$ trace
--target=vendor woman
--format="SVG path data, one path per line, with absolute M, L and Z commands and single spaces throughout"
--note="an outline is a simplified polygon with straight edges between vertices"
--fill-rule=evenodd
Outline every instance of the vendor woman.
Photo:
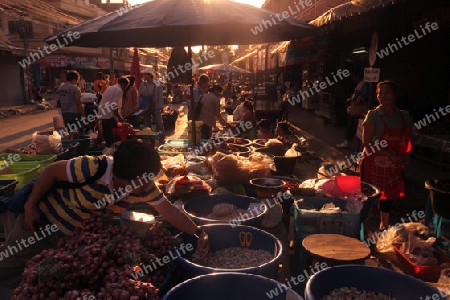
M 249 100 L 245 100 L 243 103 L 243 114 L 241 118 L 240 123 L 251 123 L 251 128 L 243 132 L 239 135 L 240 137 L 245 138 L 252 140 L 256 139 L 257 137 L 257 119 L 255 115 L 254 109 L 253 102 Z
M 361 162 L 361 180 L 374 185 L 381 190 L 381 194 L 379 207 L 380 211 L 380 231 L 388 228 L 389 222 L 389 215 L 393 208 L 393 204 L 394 200 L 405 196 L 405 185 L 403 177 L 403 169 L 405 164 L 409 163 L 409 153 L 412 147 L 411 141 L 412 119 L 408 112 L 400 110 L 396 107 L 397 87 L 395 83 L 391 81 L 385 81 L 378 83 L 376 90 L 377 98 L 380 105 L 373 110 L 369 111 L 363 123 L 363 135 L 364 153 L 372 153 L 371 155 L 365 155 Z M 387 146 L 373 153 L 373 144 L 387 144 Z
M 8 204 L 11 211 L 20 213 L 13 228 L 4 245 L 0 249 L 0 253 L 7 253 L 8 250 L 18 246 L 17 241 L 27 241 L 43 228 L 51 228 L 56 230 L 34 243 L 20 249 L 7 257 L 0 257 L 0 287 L 12 289 L 18 286 L 21 281 L 21 275 L 28 260 L 45 249 L 54 248 L 61 235 L 69 235 L 78 227 L 82 226 L 83 221 L 95 215 L 104 213 L 106 208 L 119 212 L 136 203 L 145 202 L 154 207 L 158 213 L 177 228 L 197 238 L 197 255 L 202 259 L 206 256 L 209 250 L 208 235 L 202 230 L 185 214 L 173 206 L 156 186 L 152 179 L 162 169 L 159 155 L 152 147 L 144 143 L 132 140 L 121 143 L 113 157 L 105 156 L 94 157 L 88 156 L 79 157 L 66 161 L 59 161 L 51 164 L 46 167 L 33 185 L 28 185 L 17 194 Z

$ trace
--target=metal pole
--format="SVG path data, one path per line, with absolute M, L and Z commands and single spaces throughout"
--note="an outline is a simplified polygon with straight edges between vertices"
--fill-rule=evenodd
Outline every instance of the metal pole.
M 197 143 L 196 131 L 196 127 L 195 110 L 195 104 L 193 91 L 194 87 L 194 82 L 192 76 L 192 71 L 188 72 L 191 73 L 191 85 L 190 89 L 191 105 L 192 127 L 192 131 L 193 147 L 196 147 Z M 188 55 L 191 62 L 192 62 L 192 49 L 190 45 L 188 48 Z
M 108 82 L 108 85 L 112 85 L 110 84 L 112 83 L 115 76 L 114 71 L 114 63 L 113 50 L 115 49 L 111 48 L 110 49 L 110 82 Z

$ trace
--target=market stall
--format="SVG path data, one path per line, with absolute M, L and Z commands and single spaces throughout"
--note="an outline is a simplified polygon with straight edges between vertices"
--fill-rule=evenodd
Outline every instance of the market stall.
M 347 237 L 377 257 L 382 267 L 393 269 L 398 273 L 411 275 L 427 282 L 441 282 L 441 272 L 450 261 L 446 256 L 446 245 L 434 251 L 432 240 L 416 241 L 410 236 L 434 237 L 428 227 L 416 225 L 425 216 L 424 212 L 413 214 L 399 232 L 395 225 L 385 233 L 369 237 L 364 234 L 364 223 L 371 213 L 371 208 L 379 195 L 375 187 L 359 182 L 357 177 L 347 176 L 299 181 L 292 177 L 273 177 L 277 167 L 276 158 L 289 160 L 288 151 L 292 149 L 260 140 L 252 141 L 221 134 L 193 149 L 187 140 L 170 140 L 158 147 L 163 170 L 155 179 L 156 183 L 176 207 L 188 214 L 195 223 L 209 232 L 211 241 L 210 263 L 197 262 L 192 254 L 195 249 L 195 240 L 183 234 L 174 239 L 180 232 L 166 222 L 149 205 L 135 205 L 129 208 L 129 214 L 112 215 L 107 219 L 92 219 L 82 228 L 61 242 L 56 250 L 46 250 L 32 259 L 24 273 L 22 285 L 15 290 L 16 300 L 41 293 L 50 299 L 75 299 L 92 296 L 104 300 L 114 293 L 128 299 L 157 299 L 173 286 L 180 284 L 170 295 L 194 277 L 219 272 L 257 274 L 271 279 L 288 278 L 292 273 L 299 277 L 307 270 L 308 278 L 291 288 L 301 294 L 306 290 L 314 263 L 302 250 L 303 241 L 318 234 L 331 234 L 343 239 Z M 294 232 L 294 260 L 289 259 L 289 230 Z M 295 148 L 297 152 L 308 150 L 308 140 L 299 138 L 302 143 Z M 309 251 L 324 256 L 325 247 L 313 250 L 308 247 Z M 29 161 L 48 163 L 37 155 L 34 160 L 24 156 Z M 292 214 L 293 228 L 283 221 Z M 428 255 L 428 261 L 418 261 L 420 255 Z M 259 240 L 270 236 L 274 239 L 266 243 Z M 350 251 L 345 255 L 345 244 L 340 257 L 355 253 Z M 363 264 L 367 262 L 361 253 L 359 262 Z M 279 246 L 270 249 L 265 246 L 274 243 Z M 306 158 L 299 156 L 295 158 L 301 162 Z

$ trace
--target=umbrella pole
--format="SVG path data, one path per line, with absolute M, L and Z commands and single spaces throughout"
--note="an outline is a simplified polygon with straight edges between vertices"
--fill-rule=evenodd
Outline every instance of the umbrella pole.
M 194 84 L 192 76 L 191 77 L 190 95 L 191 107 L 191 112 L 192 126 L 191 124 L 192 131 L 193 147 L 196 147 L 197 144 L 196 139 L 197 141 L 196 132 L 196 128 L 195 109 L 195 104 L 193 91 L 194 87 Z M 191 62 L 192 62 L 192 50 L 190 45 L 188 48 L 188 55 Z M 191 70 L 190 74 L 192 72 Z
M 113 48 L 110 48 L 110 82 L 108 82 L 108 85 L 111 85 L 112 82 L 114 82 L 115 75 L 114 68 L 114 61 L 113 52 Z

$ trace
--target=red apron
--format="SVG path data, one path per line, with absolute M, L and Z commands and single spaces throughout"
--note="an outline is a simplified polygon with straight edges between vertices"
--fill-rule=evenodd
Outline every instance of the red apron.
M 380 200 L 394 199 L 406 196 L 405 195 L 405 186 L 403 178 L 403 171 L 404 165 L 396 166 L 394 165 L 388 156 L 378 154 L 365 147 L 364 150 L 364 157 L 361 162 L 361 180 L 368 183 L 372 184 L 381 190 L 381 195 Z M 384 149 L 392 151 L 398 154 L 405 154 L 410 152 L 412 148 L 411 140 L 409 132 L 406 127 L 403 115 L 402 116 L 403 129 L 393 129 L 388 127 L 383 116 L 379 115 L 384 125 L 384 130 L 380 138 L 380 142 L 384 140 L 387 142 L 387 147 L 383 148 Z

